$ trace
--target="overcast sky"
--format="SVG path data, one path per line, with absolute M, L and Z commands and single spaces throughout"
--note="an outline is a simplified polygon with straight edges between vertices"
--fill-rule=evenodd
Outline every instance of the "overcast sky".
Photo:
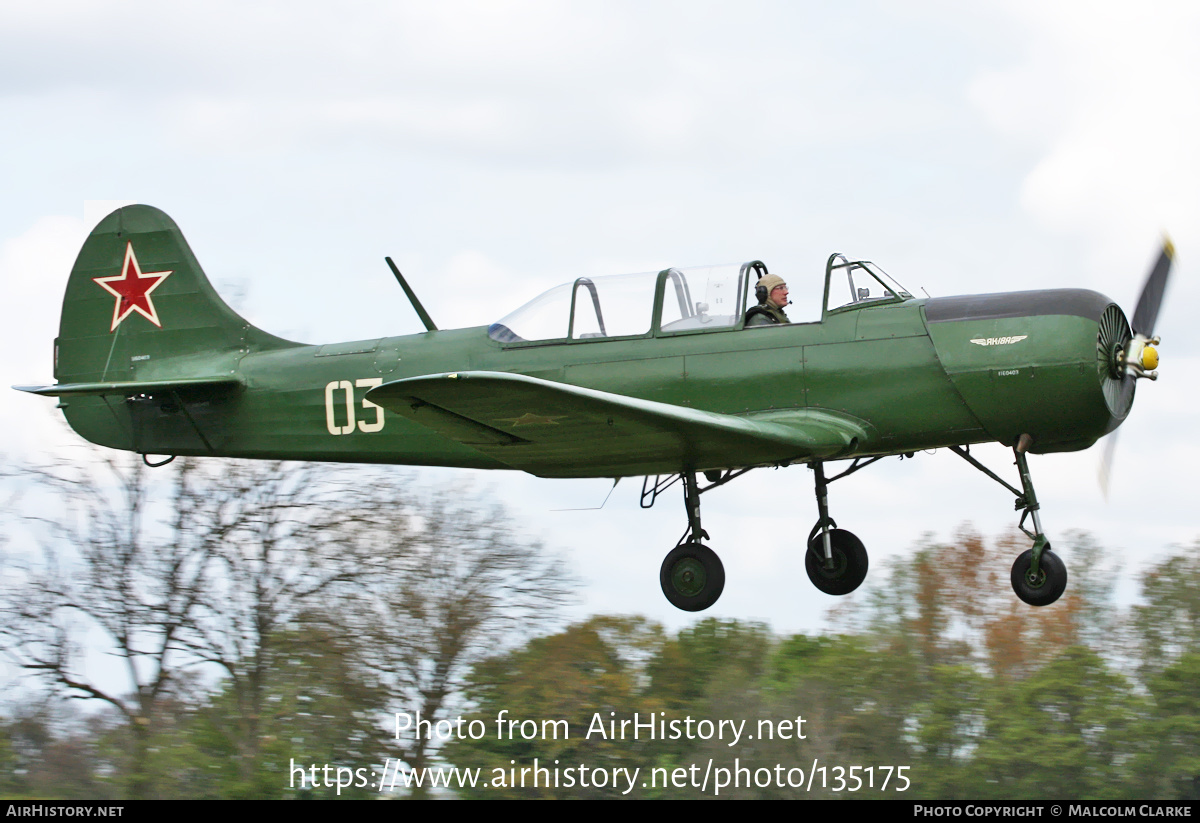
M 442 328 L 489 323 L 554 284 L 579 276 L 759 259 L 787 277 L 794 297 L 820 289 L 823 261 L 834 250 L 876 261 L 912 291 L 941 295 L 1069 286 L 1099 289 L 1131 311 L 1162 232 L 1171 232 L 1180 253 L 1161 319 L 1163 379 L 1139 385 L 1137 404 L 1123 429 L 1110 502 L 1095 482 L 1099 449 L 1030 461 L 1051 540 L 1077 527 L 1128 553 L 1126 568 L 1136 572 L 1143 557 L 1200 536 L 1195 506 L 1200 333 L 1187 308 L 1200 300 L 1193 262 L 1200 254 L 1200 6 L 1188 3 L 1025 2 L 494 2 L 38 2 L 0 2 L 0 276 L 11 312 L 3 329 L 5 383 L 48 383 L 62 291 L 85 233 L 115 204 L 149 202 L 175 217 L 212 281 L 251 321 L 272 333 L 314 343 L 412 333 L 423 328 L 382 261 L 392 255 Z M 472 484 L 507 501 L 526 528 L 567 554 L 585 582 L 585 610 L 642 612 L 678 625 L 691 618 L 669 607 L 658 588 L 658 567 L 687 523 L 675 490 L 648 512 L 637 509 L 639 481 L 623 480 L 603 511 L 562 513 L 551 509 L 600 505 L 608 481 L 541 481 L 521 475 L 424 470 L 422 481 Z M 768 621 L 779 630 L 816 630 L 833 599 L 815 592 L 804 575 L 802 543 L 816 516 L 810 470 L 760 471 L 703 498 L 704 524 L 727 567 L 726 592 L 710 614 Z M 832 514 L 865 541 L 876 571 L 928 531 L 946 539 L 966 520 L 992 535 L 1014 522 L 1010 495 L 949 453 L 883 463 L 831 487 Z M 0 450 L 13 456 L 78 452 L 50 400 L 7 392 L 0 401 Z M 1011 457 L 999 447 L 978 452 L 1009 473 Z

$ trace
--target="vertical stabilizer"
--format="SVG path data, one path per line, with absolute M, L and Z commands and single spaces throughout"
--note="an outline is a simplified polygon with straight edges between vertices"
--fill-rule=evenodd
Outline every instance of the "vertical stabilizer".
M 173 364 L 178 377 L 206 377 L 230 369 L 230 360 L 250 350 L 293 345 L 253 328 L 216 294 L 175 222 L 162 211 L 142 204 L 118 209 L 103 219 L 90 234 L 77 257 L 65 294 L 55 354 L 55 376 L 59 383 L 123 382 L 153 376 L 161 378 L 160 367 L 164 360 L 186 357 L 188 361 Z
M 240 360 L 248 353 L 297 345 L 257 330 L 237 314 L 216 294 L 176 224 L 165 213 L 147 205 L 123 207 L 104 218 L 86 239 L 70 275 L 63 304 L 59 335 L 55 342 L 55 386 L 26 388 L 39 394 L 57 396 L 68 422 L 78 433 L 97 444 L 144 453 L 214 454 L 226 418 L 235 406 L 242 383 L 239 373 Z

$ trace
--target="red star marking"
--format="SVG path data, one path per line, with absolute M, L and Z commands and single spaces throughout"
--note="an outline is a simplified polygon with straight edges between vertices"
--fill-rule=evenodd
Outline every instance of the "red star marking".
M 142 273 L 130 241 L 128 242 L 121 274 L 107 277 L 92 278 L 96 283 L 116 298 L 110 333 L 114 331 L 132 312 L 136 311 L 160 328 L 162 327 L 150 295 L 173 271 Z

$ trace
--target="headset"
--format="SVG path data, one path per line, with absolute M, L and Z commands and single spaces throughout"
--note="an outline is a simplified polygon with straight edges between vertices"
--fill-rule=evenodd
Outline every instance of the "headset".
M 766 305 L 769 294 L 765 286 L 757 285 L 755 287 L 755 296 L 760 306 L 761 305 Z M 788 306 L 793 305 L 793 301 L 789 300 L 785 305 Z

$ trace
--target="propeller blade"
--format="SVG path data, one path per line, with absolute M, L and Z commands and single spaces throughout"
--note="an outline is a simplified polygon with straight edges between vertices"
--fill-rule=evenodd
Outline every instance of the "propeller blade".
M 1164 238 L 1162 250 L 1143 287 L 1130 323 L 1131 329 L 1135 336 L 1134 340 L 1125 339 L 1122 344 L 1126 353 L 1138 366 L 1136 373 L 1123 370 L 1120 377 L 1106 383 L 1105 394 L 1112 399 L 1112 407 L 1127 410 L 1131 404 L 1137 377 L 1142 376 L 1140 354 L 1143 344 L 1153 337 L 1154 328 L 1163 300 L 1174 256 L 1174 248 L 1169 238 Z M 1112 466 L 1114 461 L 1118 431 L 1114 431 L 1106 438 L 1098 470 L 1099 482 L 1104 498 L 1108 499 Z M 1108 332 L 1110 337 L 1117 332 L 1109 327 Z M 1106 330 L 1102 325 L 1102 342 Z
M 1111 472 L 1119 430 L 1110 433 L 1105 443 L 1098 471 L 1100 485 L 1104 499 L 1108 501 Z
M 1153 336 L 1153 330 L 1163 299 L 1174 254 L 1174 247 L 1169 239 L 1165 239 L 1161 253 L 1150 273 L 1144 286 L 1131 320 L 1131 325 L 1133 332 L 1148 338 Z

